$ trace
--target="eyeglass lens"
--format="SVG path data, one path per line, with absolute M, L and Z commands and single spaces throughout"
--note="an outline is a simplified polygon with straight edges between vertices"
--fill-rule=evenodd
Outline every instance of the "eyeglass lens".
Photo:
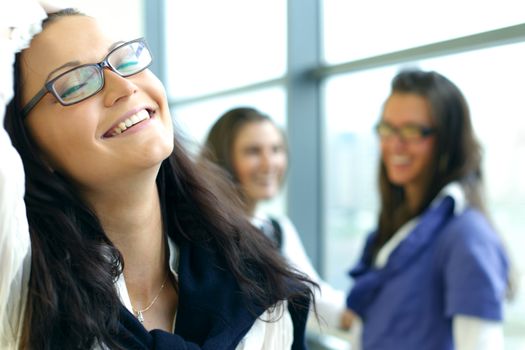
M 403 140 L 413 141 L 422 139 L 426 137 L 431 133 L 432 129 L 420 126 L 414 125 L 406 125 L 399 127 L 395 127 L 385 122 L 382 122 L 377 125 L 376 130 L 378 134 L 381 138 L 389 138 L 395 135 L 399 135 Z
M 55 94 L 63 104 L 69 105 L 80 101 L 95 94 L 102 89 L 104 82 L 102 68 L 98 65 L 85 65 L 72 70 L 64 74 L 56 79 L 52 87 Z M 152 60 L 150 52 L 142 41 L 135 41 L 123 45 L 117 48 L 107 56 L 107 62 L 112 69 L 121 76 L 126 77 L 135 74 L 144 69 L 150 64 Z

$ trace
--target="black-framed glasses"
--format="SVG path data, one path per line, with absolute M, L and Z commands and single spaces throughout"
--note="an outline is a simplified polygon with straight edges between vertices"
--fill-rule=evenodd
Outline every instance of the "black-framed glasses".
M 82 101 L 96 94 L 103 89 L 105 83 L 104 78 L 103 69 L 107 67 L 122 77 L 128 77 L 144 70 L 152 63 L 152 56 L 148 46 L 144 38 L 139 38 L 122 44 L 111 50 L 101 62 L 93 64 L 87 64 L 75 67 L 59 75 L 46 83 L 42 89 L 24 106 L 21 112 L 22 116 L 26 117 L 29 113 L 44 96 L 48 92 L 52 93 L 59 103 L 65 106 L 69 106 Z
M 420 141 L 430 136 L 435 133 L 435 129 L 431 127 L 428 127 L 415 124 L 408 124 L 398 127 L 396 127 L 386 122 L 382 121 L 376 125 L 375 129 L 378 135 L 382 139 L 388 139 L 396 135 L 400 137 L 404 141 L 411 142 L 415 142 Z

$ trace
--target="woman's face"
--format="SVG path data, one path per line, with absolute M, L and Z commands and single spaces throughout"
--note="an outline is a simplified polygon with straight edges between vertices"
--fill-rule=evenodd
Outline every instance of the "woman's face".
M 233 144 L 233 166 L 238 180 L 246 197 L 256 203 L 261 200 L 269 199 L 278 194 L 287 166 L 287 156 L 282 134 L 275 125 L 268 121 L 249 122 L 240 129 Z
M 164 88 L 158 79 L 147 69 L 125 79 L 107 68 L 103 71 L 105 82 L 104 88 L 96 94 L 78 103 L 68 106 L 61 105 L 51 93 L 47 93 L 26 117 L 26 124 L 44 159 L 51 168 L 68 177 L 83 190 L 89 191 L 106 190 L 124 182 L 132 176 L 157 169 L 173 148 L 173 129 Z M 78 65 L 101 62 L 110 50 L 121 43 L 108 36 L 94 19 L 86 16 L 70 16 L 60 18 L 47 25 L 43 32 L 36 36 L 27 50 L 22 54 L 23 106 L 51 79 Z M 117 124 L 133 119 L 135 124 L 118 134 L 113 132 Z
M 405 140 L 397 134 L 381 138 L 381 147 L 382 159 L 385 166 L 387 175 L 390 181 L 394 184 L 405 188 L 405 190 L 421 194 L 426 186 L 426 181 L 430 173 L 432 167 L 435 143 L 434 135 L 431 135 L 417 139 Z M 428 103 L 425 98 L 416 94 L 408 93 L 393 93 L 385 103 L 382 121 L 394 128 L 398 128 L 406 126 L 432 128 L 433 126 Z

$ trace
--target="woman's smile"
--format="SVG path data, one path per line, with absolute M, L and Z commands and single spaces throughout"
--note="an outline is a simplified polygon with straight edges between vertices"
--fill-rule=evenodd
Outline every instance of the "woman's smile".
M 154 117 L 155 112 L 144 108 L 135 113 L 130 116 L 124 116 L 102 136 L 105 138 L 109 138 L 120 135 L 133 128 L 138 124 L 150 119 Z M 132 113 L 132 112 L 127 115 Z

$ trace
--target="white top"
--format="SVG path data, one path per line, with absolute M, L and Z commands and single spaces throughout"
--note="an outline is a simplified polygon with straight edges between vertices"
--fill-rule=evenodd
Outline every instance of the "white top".
M 13 78 L 12 66 L 15 53 L 27 47 L 32 36 L 41 30 L 40 22 L 47 16 L 36 2 L 29 0 L 9 1 L 8 7 L 9 11 L 0 11 L 0 192 L 0 349 L 19 349 L 27 296 L 31 259 L 31 247 L 24 198 L 25 187 L 23 166 L 19 155 L 12 146 L 8 135 L 3 126 L 5 106 L 13 96 L 12 86 Z M 237 350 L 268 349 L 290 349 L 293 341 L 293 325 L 285 301 L 271 312 L 267 311 L 258 319 L 237 347 Z M 116 283 L 123 304 L 131 311 L 131 304 L 123 276 Z M 170 262 L 172 272 L 176 277 L 175 260 L 171 258 L 177 254 L 170 254 Z M 170 244 L 170 251 L 175 251 L 174 246 Z M 277 320 L 274 322 L 264 322 L 264 320 Z
M 4 5 L 0 14 L 0 153 L 1 157 L 0 168 L 0 349 L 18 349 L 21 334 L 27 296 L 27 286 L 30 274 L 30 245 L 27 220 L 25 213 L 24 194 L 25 183 L 22 162 L 17 152 L 12 146 L 9 138 L 3 127 L 5 106 L 13 96 L 13 65 L 15 53 L 26 47 L 33 35 L 41 30 L 41 20 L 46 16 L 43 10 L 36 2 L 28 0 L 18 0 Z
M 346 298 L 344 292 L 336 289 L 320 278 L 309 259 L 295 227 L 289 219 L 285 216 L 273 217 L 279 223 L 282 233 L 282 240 L 281 253 L 294 268 L 304 273 L 315 282 L 319 284 L 321 290 L 315 290 L 316 306 L 318 313 L 321 322 L 328 327 L 336 329 L 340 328 L 340 321 L 341 315 L 346 306 L 345 302 Z M 263 213 L 258 213 L 251 220 L 252 224 L 256 227 L 261 229 L 265 225 L 271 225 L 270 219 L 268 215 Z
M 500 350 L 504 349 L 503 328 L 502 322 L 489 320 L 465 315 L 458 315 L 453 317 L 453 332 L 454 346 L 456 350 Z M 385 266 L 390 255 L 395 249 L 409 234 L 420 219 L 416 217 L 403 225 L 379 251 L 374 262 L 375 268 L 381 268 Z M 458 183 L 451 183 L 444 187 L 438 195 L 433 201 L 431 205 L 436 205 L 447 195 L 451 196 L 454 200 L 454 214 L 459 215 L 466 209 L 467 203 L 465 195 L 461 187 Z M 360 319 L 358 322 L 358 329 L 362 328 Z

